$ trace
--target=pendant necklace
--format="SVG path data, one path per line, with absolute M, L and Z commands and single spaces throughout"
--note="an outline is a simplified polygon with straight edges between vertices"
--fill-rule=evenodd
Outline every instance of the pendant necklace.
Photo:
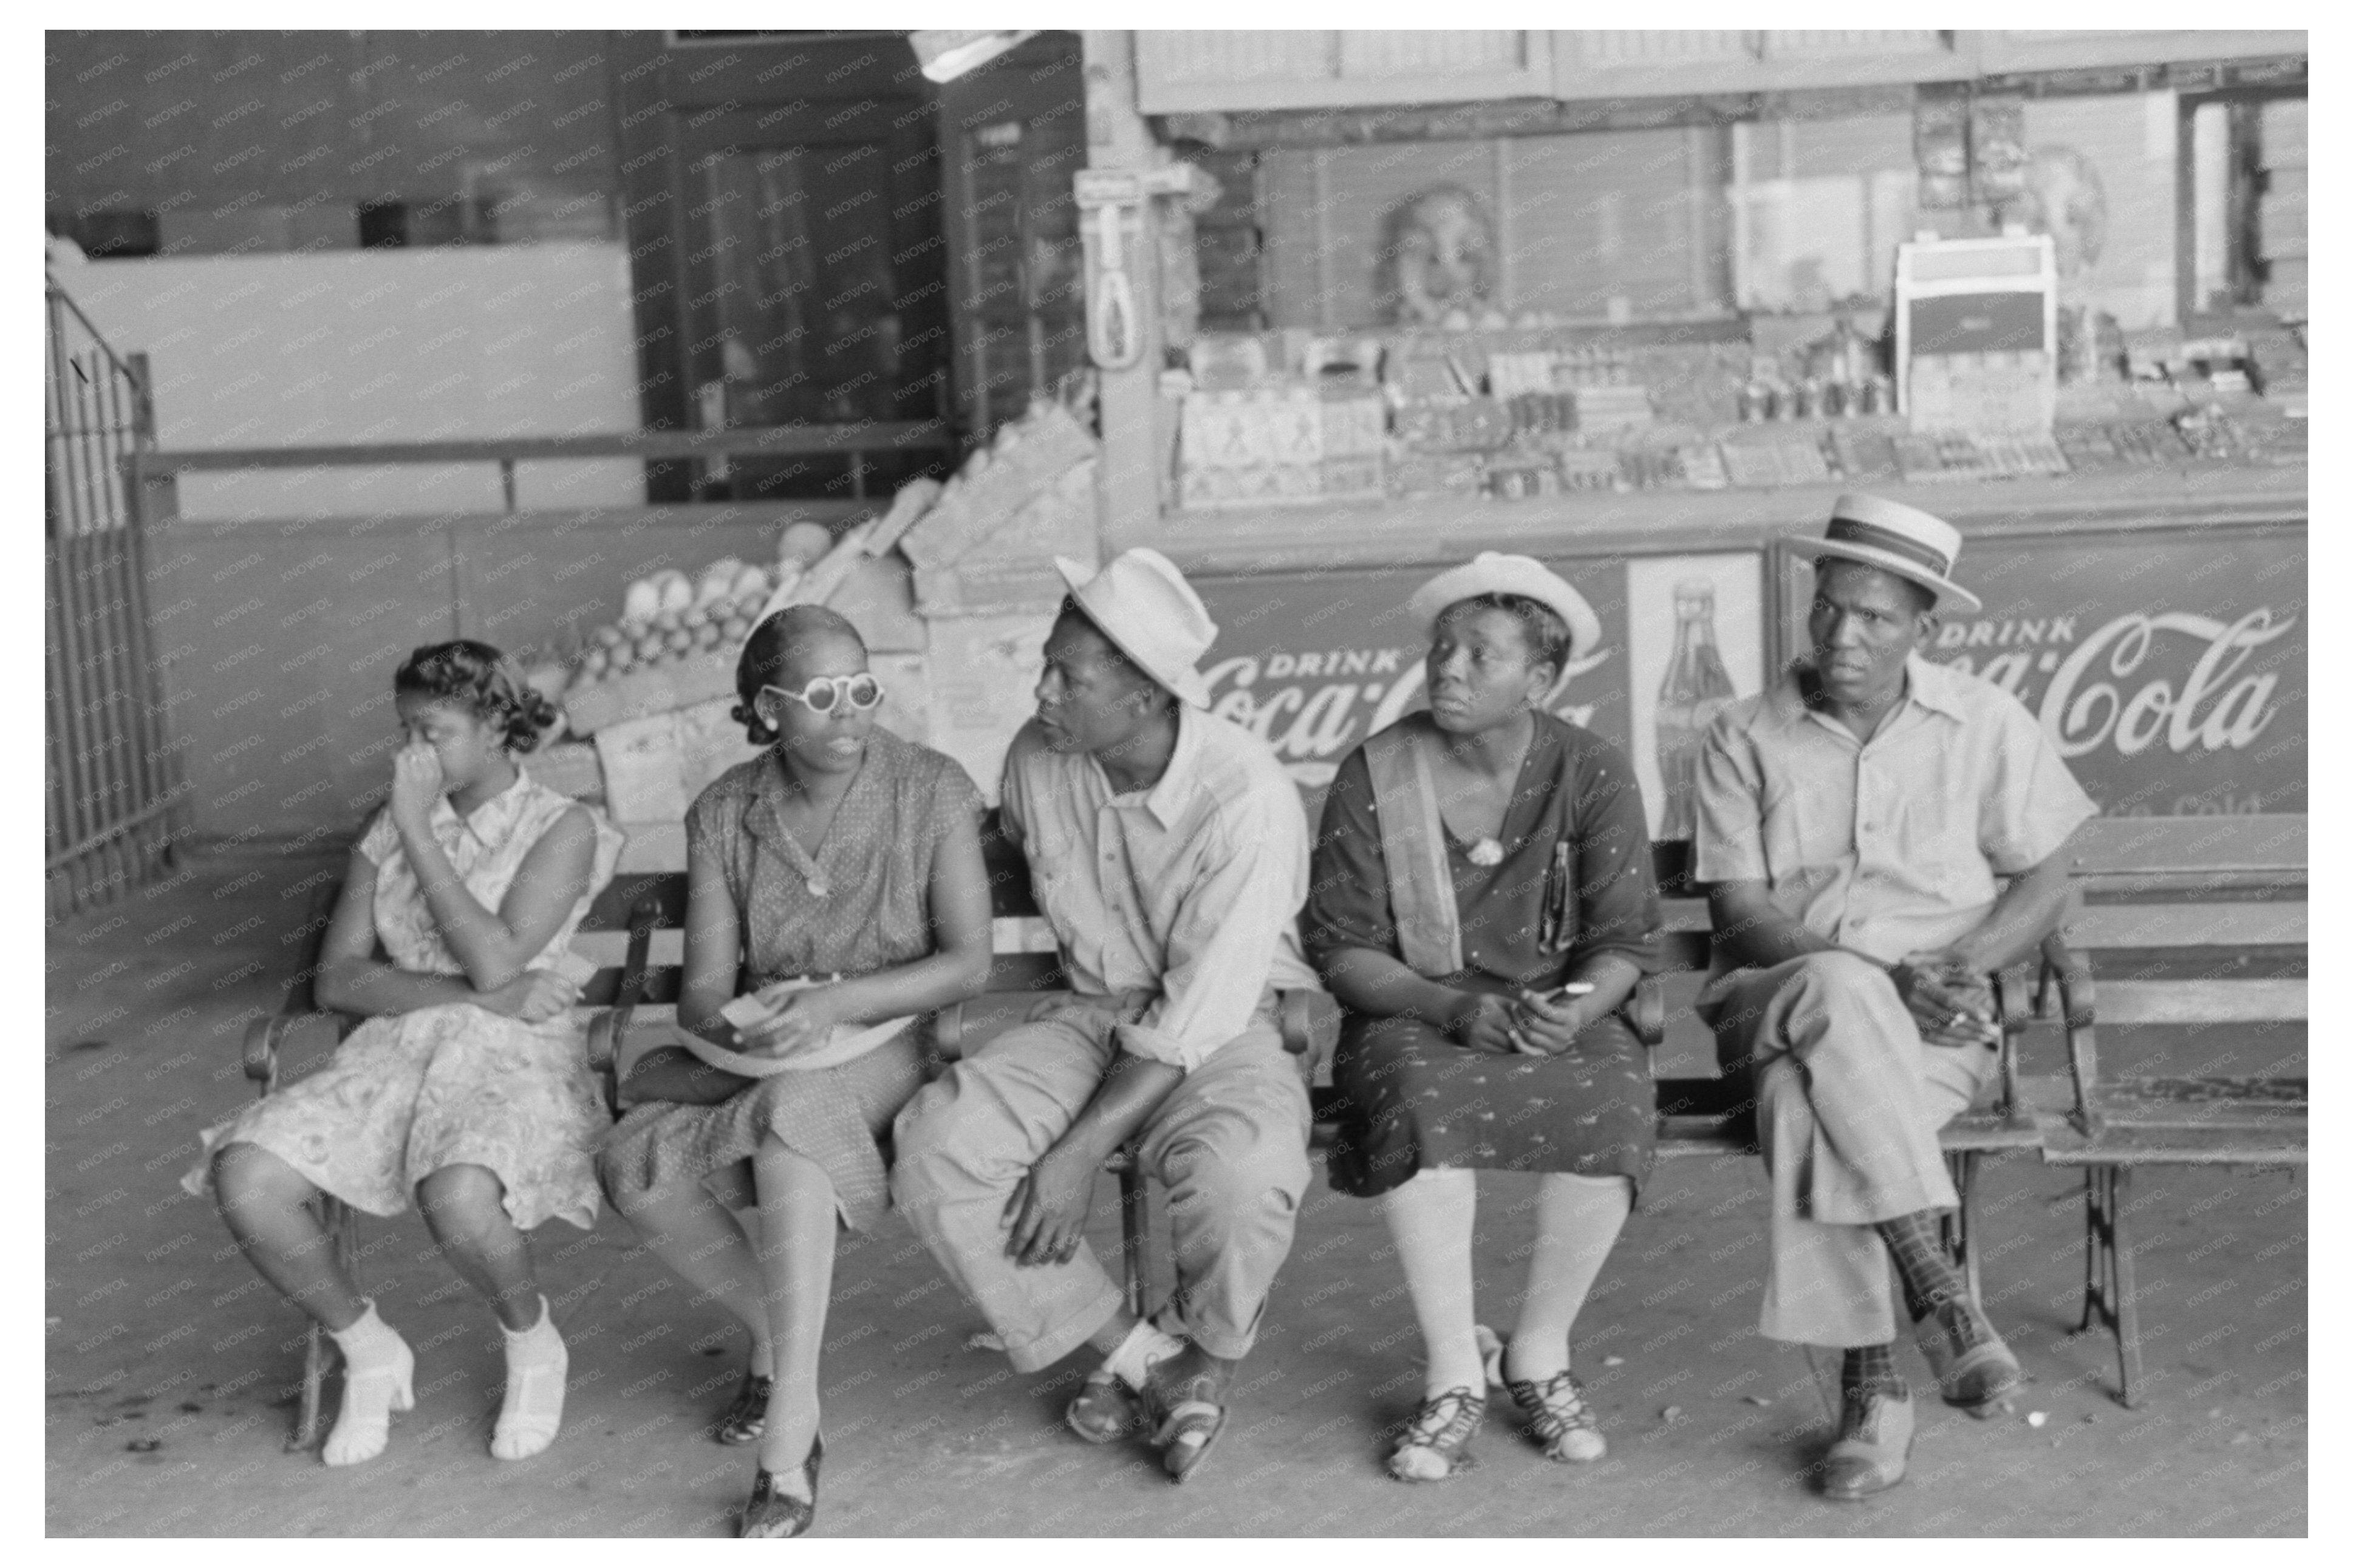
M 1482 868 L 1492 868 L 1501 863 L 1504 858 L 1504 847 L 1498 839 L 1492 837 L 1482 837 L 1467 851 L 1467 858 L 1472 864 Z

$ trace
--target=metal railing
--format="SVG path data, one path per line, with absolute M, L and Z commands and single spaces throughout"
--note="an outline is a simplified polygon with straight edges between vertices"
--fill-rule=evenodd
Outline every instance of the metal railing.
M 744 427 L 704 432 L 653 432 L 415 441 L 403 443 L 173 450 L 138 449 L 129 455 L 128 469 L 133 504 L 148 522 L 177 515 L 175 476 L 183 473 L 417 464 L 493 463 L 500 472 L 505 510 L 517 511 L 515 468 L 519 462 L 618 458 L 713 464 L 730 458 L 837 457 L 847 458 L 852 500 L 866 499 L 866 460 L 869 455 L 913 451 L 955 451 L 955 430 L 942 420 Z
M 45 864 L 48 915 L 61 919 L 99 904 L 154 877 L 185 820 L 148 615 L 143 535 L 126 461 L 154 446 L 153 405 L 142 359 L 118 354 L 52 277 L 45 288 L 46 673 Z

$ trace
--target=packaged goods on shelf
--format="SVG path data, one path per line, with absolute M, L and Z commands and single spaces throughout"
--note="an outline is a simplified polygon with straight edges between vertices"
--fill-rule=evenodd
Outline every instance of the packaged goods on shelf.
M 1575 428 L 1588 438 L 1606 438 L 1620 431 L 1648 425 L 1652 420 L 1652 411 L 1646 390 L 1634 385 L 1582 388 L 1572 394 L 1575 411 Z
M 1551 453 L 1516 452 L 1493 455 L 1486 460 L 1482 479 L 1484 493 L 1498 499 L 1517 500 L 1560 493 L 1563 481 L 1556 456 Z
M 1408 452 L 1388 466 L 1388 493 L 1400 497 L 1434 495 L 1475 496 L 1481 492 L 1483 469 L 1478 454 L 1470 452 Z
M 1873 482 L 1894 478 L 1897 470 L 1894 445 L 1888 431 L 1842 422 L 1832 426 L 1830 432 L 1833 458 L 1843 479 L 1856 482 Z
M 1558 455 L 1563 488 L 1569 490 L 1596 490 L 1630 488 L 1615 449 L 1564 448 Z

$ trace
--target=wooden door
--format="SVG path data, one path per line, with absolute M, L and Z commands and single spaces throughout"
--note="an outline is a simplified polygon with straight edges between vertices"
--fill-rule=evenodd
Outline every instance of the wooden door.
M 947 416 L 949 353 L 937 168 L 927 119 L 861 104 L 807 126 L 800 116 L 742 110 L 716 113 L 686 129 L 679 145 L 685 294 L 680 305 L 692 387 L 722 386 L 730 427 L 940 419 Z M 739 497 L 820 493 L 842 466 L 833 459 L 797 458 L 735 467 L 733 491 Z M 924 453 L 870 458 L 868 486 L 882 494 L 923 469 Z

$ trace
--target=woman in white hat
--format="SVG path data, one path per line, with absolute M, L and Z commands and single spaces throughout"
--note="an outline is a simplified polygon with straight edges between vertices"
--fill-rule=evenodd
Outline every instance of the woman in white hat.
M 1343 760 L 1325 805 L 1303 928 L 1312 955 L 1345 1015 L 1334 1069 L 1343 1118 L 1329 1172 L 1339 1191 L 1381 1199 L 1428 1352 L 1424 1395 L 1389 1455 L 1389 1472 L 1400 1480 L 1440 1480 L 1457 1472 L 1484 1416 L 1490 1381 L 1508 1388 L 1548 1458 L 1569 1463 L 1599 1459 L 1606 1446 L 1568 1359 L 1570 1329 L 1653 1161 L 1653 1089 L 1641 1047 L 1617 1011 L 1656 960 L 1658 910 L 1643 807 L 1632 770 L 1618 748 L 1546 712 L 1574 657 L 1599 641 L 1599 621 L 1577 591 L 1533 559 L 1489 552 L 1426 584 L 1409 606 L 1432 640 L 1426 665 L 1431 709 L 1401 719 Z M 1474 1323 L 1472 1247 L 1477 1169 L 1542 1173 L 1526 1294 L 1508 1345 Z
M 889 1207 L 883 1131 L 923 1081 L 915 1016 L 978 993 L 992 953 L 989 901 L 978 836 L 981 796 L 953 759 L 897 737 L 874 722 L 885 694 L 852 624 L 820 605 L 794 605 L 765 618 L 749 636 L 737 667 L 738 720 L 764 753 L 724 773 L 698 796 L 686 817 L 689 881 L 683 983 L 669 1045 L 625 1065 L 620 1097 L 632 1103 L 598 1157 L 605 1191 L 661 1259 L 738 1319 L 753 1341 L 750 1373 L 713 1434 L 723 1444 L 759 1444 L 756 1477 L 738 1534 L 796 1537 L 812 1526 L 819 1461 L 818 1364 L 829 1294 L 838 1225 L 868 1231 Z M 729 1207 L 757 1207 L 759 1251 Z

